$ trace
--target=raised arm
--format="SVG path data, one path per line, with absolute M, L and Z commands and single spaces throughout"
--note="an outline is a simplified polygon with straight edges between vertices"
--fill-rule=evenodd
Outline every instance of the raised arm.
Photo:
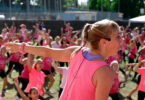
M 27 53 L 28 53 L 39 56 L 45 57 L 49 57 L 58 61 L 65 62 L 69 62 L 70 60 L 71 54 L 74 50 L 78 48 L 80 46 L 74 46 L 63 49 L 51 48 L 43 46 L 36 46 L 38 47 L 34 46 L 27 45 L 24 47 L 24 51 Z M 21 44 L 19 43 L 8 43 L 6 44 L 7 48 L 8 49 L 12 52 L 19 52 L 19 49 Z
M 34 56 L 32 54 L 28 54 L 28 59 L 26 63 L 27 63 L 28 70 L 31 71 L 33 64 L 33 60 Z
M 63 72 L 62 68 L 57 67 L 54 59 L 52 62 L 54 69 L 62 75 L 63 73 Z
M 22 91 L 19 86 L 18 78 L 15 78 L 14 82 L 17 90 L 20 95 L 21 96 L 23 100 L 29 100 L 28 96 L 27 98 L 26 96 Z

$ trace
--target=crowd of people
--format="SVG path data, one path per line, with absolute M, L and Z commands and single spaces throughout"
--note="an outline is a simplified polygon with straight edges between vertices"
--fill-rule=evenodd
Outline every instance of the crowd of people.
M 5 23 L 0 35 L 0 76 L 3 80 L 2 97 L 6 94 L 8 79 L 10 77 L 14 69 L 19 73 L 19 76 L 14 79 L 15 86 L 17 91 L 17 99 L 30 100 L 44 100 L 44 93 L 50 93 L 50 90 L 56 80 L 54 78 L 56 72 L 59 72 L 61 82 L 60 87 L 58 98 L 61 100 L 107 100 L 109 95 L 113 100 L 122 100 L 119 95 L 120 82 L 119 78 L 120 70 L 124 76 L 124 85 L 131 77 L 133 82 L 137 82 L 138 85 L 132 89 L 126 98 L 129 100 L 133 100 L 131 97 L 135 91 L 138 91 L 138 100 L 144 100 L 145 96 L 145 83 L 144 85 L 145 70 L 144 66 L 145 62 L 145 26 L 141 27 L 136 27 L 132 29 L 127 26 L 119 26 L 116 22 L 109 20 L 105 19 L 91 24 L 86 24 L 82 30 L 76 30 L 68 23 L 64 23 L 65 27 L 61 27 L 60 30 L 61 32 L 59 36 L 51 37 L 51 29 L 46 29 L 46 26 L 42 23 L 39 22 L 32 26 L 33 31 L 28 30 L 25 24 L 22 24 L 17 28 L 14 23 L 10 27 Z M 44 91 L 45 76 L 49 79 L 48 87 Z M 123 88 L 126 88 L 125 84 Z M 4 68 L 7 67 L 7 70 Z M 134 76 L 130 75 L 134 74 Z

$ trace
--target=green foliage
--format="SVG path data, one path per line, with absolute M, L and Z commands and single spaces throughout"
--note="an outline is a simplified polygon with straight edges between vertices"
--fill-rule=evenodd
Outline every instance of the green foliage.
M 65 9 L 70 8 L 74 6 L 74 0 L 64 0 L 63 8 Z
M 140 8 L 145 8 L 144 0 L 120 0 L 120 13 L 121 11 L 124 15 L 124 18 L 130 18 L 135 17 L 140 15 Z M 107 11 L 118 12 L 118 6 L 119 0 L 103 0 L 103 11 Z M 89 0 L 89 9 L 92 10 L 96 10 L 100 11 L 101 9 L 101 0 Z

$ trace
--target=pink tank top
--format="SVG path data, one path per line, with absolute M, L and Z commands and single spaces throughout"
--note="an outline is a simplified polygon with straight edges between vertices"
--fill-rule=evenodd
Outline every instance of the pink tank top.
M 48 57 L 44 58 L 43 59 L 43 68 L 42 69 L 49 71 L 51 70 L 51 67 L 52 59 Z
M 141 76 L 141 80 L 139 84 L 138 89 L 139 90 L 143 92 L 145 92 L 145 67 L 143 67 L 139 69 L 139 73 Z
M 16 62 L 20 62 L 19 61 L 21 55 L 18 51 L 18 53 L 12 53 L 10 57 L 10 61 Z
M 39 72 L 34 68 L 33 67 L 29 74 L 29 82 L 25 91 L 26 93 L 30 93 L 29 92 L 32 87 L 36 87 L 38 89 L 39 95 L 43 97 L 44 94 L 43 87 L 45 79 L 45 76 L 43 72 L 41 72 L 43 71 Z
M 114 85 L 113 83 L 112 87 L 110 91 L 110 94 L 113 94 L 118 92 L 118 90 L 120 82 L 118 77 L 118 73 L 117 73 L 114 79 Z
M 0 53 L 0 70 L 4 70 L 6 65 L 7 57 L 5 56 L 3 57 Z
M 21 77 L 25 79 L 29 79 L 29 73 L 28 66 L 26 65 L 24 65 L 24 68 L 21 74 Z
M 60 98 L 60 100 L 95 100 L 95 87 L 92 83 L 92 79 L 94 72 L 96 72 L 97 69 L 104 65 L 107 65 L 106 62 L 102 61 L 89 61 L 84 58 L 82 54 L 83 54 L 83 51 L 81 50 L 72 58 L 68 68 L 68 74 L 66 82 L 64 89 Z M 78 70 L 79 68 L 79 72 Z
M 131 49 L 130 54 L 129 52 L 128 57 L 132 58 L 133 59 L 134 59 L 137 52 L 137 47 L 135 45 L 135 47 Z

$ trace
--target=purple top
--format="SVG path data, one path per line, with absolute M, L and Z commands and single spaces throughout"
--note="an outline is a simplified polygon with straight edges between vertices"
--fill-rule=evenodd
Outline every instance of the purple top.
M 97 58 L 101 58 L 103 57 L 99 55 L 95 55 L 90 53 L 90 49 L 87 49 L 83 51 L 83 54 L 84 58 L 90 61 Z

